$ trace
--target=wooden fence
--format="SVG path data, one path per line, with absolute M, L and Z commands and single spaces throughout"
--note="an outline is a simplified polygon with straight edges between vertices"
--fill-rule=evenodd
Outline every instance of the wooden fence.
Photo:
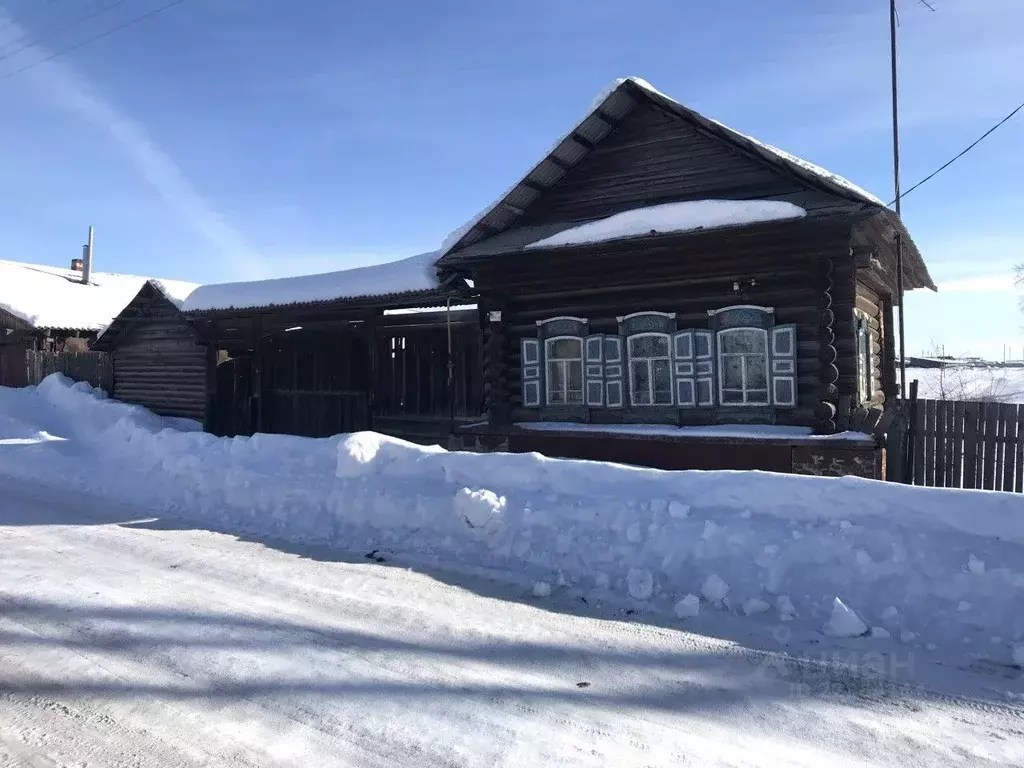
M 105 352 L 45 352 L 26 350 L 25 357 L 28 384 L 38 384 L 47 376 L 53 373 L 61 373 L 76 381 L 84 381 L 95 387 L 99 387 L 110 393 L 113 388 L 113 369 L 111 359 Z
M 889 429 L 886 462 L 888 480 L 921 486 L 1024 492 L 1024 404 L 991 402 L 949 401 L 912 398 L 898 402 L 896 415 Z

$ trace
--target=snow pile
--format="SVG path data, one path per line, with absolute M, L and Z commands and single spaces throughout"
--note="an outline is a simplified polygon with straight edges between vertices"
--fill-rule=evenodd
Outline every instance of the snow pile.
M 253 281 L 204 285 L 191 294 L 182 306 L 183 311 L 195 311 L 252 308 L 319 302 L 432 290 L 438 287 L 435 265 L 439 252 L 429 252 L 392 262 L 329 273 Z
M 605 218 L 579 225 L 526 245 L 526 249 L 544 248 L 592 243 L 662 233 L 693 231 L 804 217 L 807 213 L 804 209 L 787 202 L 756 200 L 735 201 L 731 200 L 699 200 L 660 204 L 621 212 Z
M 938 644 L 959 653 L 988 654 L 1007 664 L 1024 638 L 1024 498 L 1014 494 L 907 487 L 852 478 L 830 479 L 751 472 L 667 472 L 591 462 L 551 460 L 536 454 L 465 454 L 424 447 L 369 432 L 318 440 L 278 435 L 226 438 L 168 428 L 168 422 L 140 408 L 103 398 L 87 386 L 53 375 L 36 388 L 0 389 L 0 473 L 131 502 L 157 514 L 183 516 L 214 529 L 344 548 L 391 551 L 397 559 L 506 573 L 540 598 L 612 599 L 700 622 L 728 612 L 769 626 L 785 621 L 787 630 L 854 638 L 856 642 Z
M 88 286 L 80 282 L 83 273 L 56 267 L 0 260 L 0 309 L 5 310 L 37 328 L 68 329 L 95 331 L 107 326 L 135 297 L 148 280 L 174 303 L 179 304 L 197 288 L 197 284 L 180 281 L 158 280 L 145 277 L 102 272 L 92 272 Z

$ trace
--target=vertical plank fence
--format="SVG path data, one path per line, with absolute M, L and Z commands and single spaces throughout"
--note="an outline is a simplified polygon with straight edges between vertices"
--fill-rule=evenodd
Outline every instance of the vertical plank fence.
M 889 480 L 919 486 L 992 490 L 1022 493 L 1024 489 L 1024 404 L 983 401 L 975 402 L 933 400 L 921 399 L 913 403 L 909 400 L 897 402 L 896 411 L 887 432 L 887 476 Z
M 113 369 L 110 357 L 104 352 L 45 352 L 26 350 L 25 357 L 28 384 L 38 384 L 47 376 L 54 373 L 61 373 L 76 381 L 82 381 L 111 393 L 113 388 Z

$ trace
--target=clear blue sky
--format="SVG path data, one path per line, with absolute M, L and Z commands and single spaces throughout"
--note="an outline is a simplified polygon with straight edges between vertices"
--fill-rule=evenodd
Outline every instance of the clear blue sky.
M 827 167 L 888 199 L 892 196 L 886 0 L 739 0 L 711 5 L 664 0 L 535 1 L 515 3 L 375 1 L 186 0 L 163 14 L 0 82 L 0 258 L 63 264 L 78 253 L 88 223 L 97 226 L 97 268 L 205 282 L 316 272 L 383 261 L 437 247 L 443 237 L 521 176 L 588 108 L 595 94 L 617 76 L 636 75 L 703 113 Z M 936 342 L 948 351 L 1000 357 L 1005 342 L 1024 355 L 1024 325 L 1012 283 L 1012 264 L 1024 260 L 1024 115 L 1002 128 L 966 158 L 905 200 L 904 217 L 942 289 L 938 295 L 915 292 L 908 299 L 908 349 L 915 353 Z M 957 152 L 1024 98 L 1021 39 L 1024 5 L 1020 0 L 933 0 L 934 14 L 916 0 L 901 0 L 904 177 L 909 185 Z M 0 0 L 0 78 L 47 55 L 166 3 L 162 0 L 128 0 L 55 38 L 49 32 L 114 0 Z

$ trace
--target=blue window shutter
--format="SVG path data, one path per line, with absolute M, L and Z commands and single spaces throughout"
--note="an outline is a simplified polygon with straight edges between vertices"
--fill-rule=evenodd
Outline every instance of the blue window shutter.
M 521 375 L 522 403 L 524 407 L 539 407 L 541 403 L 541 397 L 543 389 L 543 362 L 541 358 L 541 349 L 540 340 L 533 338 L 522 338 L 521 343 Z
M 674 389 L 676 405 L 680 408 L 692 408 L 697 406 L 696 383 L 695 330 L 682 330 L 673 334 L 671 347 Z
M 599 334 L 587 336 L 584 340 L 584 370 L 585 402 L 588 407 L 602 407 L 605 401 L 604 392 L 604 334 Z
M 787 324 L 774 327 L 771 331 L 770 354 L 771 376 L 771 403 L 778 408 L 793 408 L 797 405 L 796 332 L 796 324 Z
M 716 384 L 717 364 L 714 333 L 709 330 L 695 330 L 694 335 L 694 348 L 697 407 L 707 408 L 715 406 L 717 389 Z
M 624 404 L 624 375 L 625 365 L 622 346 L 622 337 L 613 335 L 605 335 L 603 346 L 604 378 L 605 392 L 605 406 L 611 408 L 622 408 Z

